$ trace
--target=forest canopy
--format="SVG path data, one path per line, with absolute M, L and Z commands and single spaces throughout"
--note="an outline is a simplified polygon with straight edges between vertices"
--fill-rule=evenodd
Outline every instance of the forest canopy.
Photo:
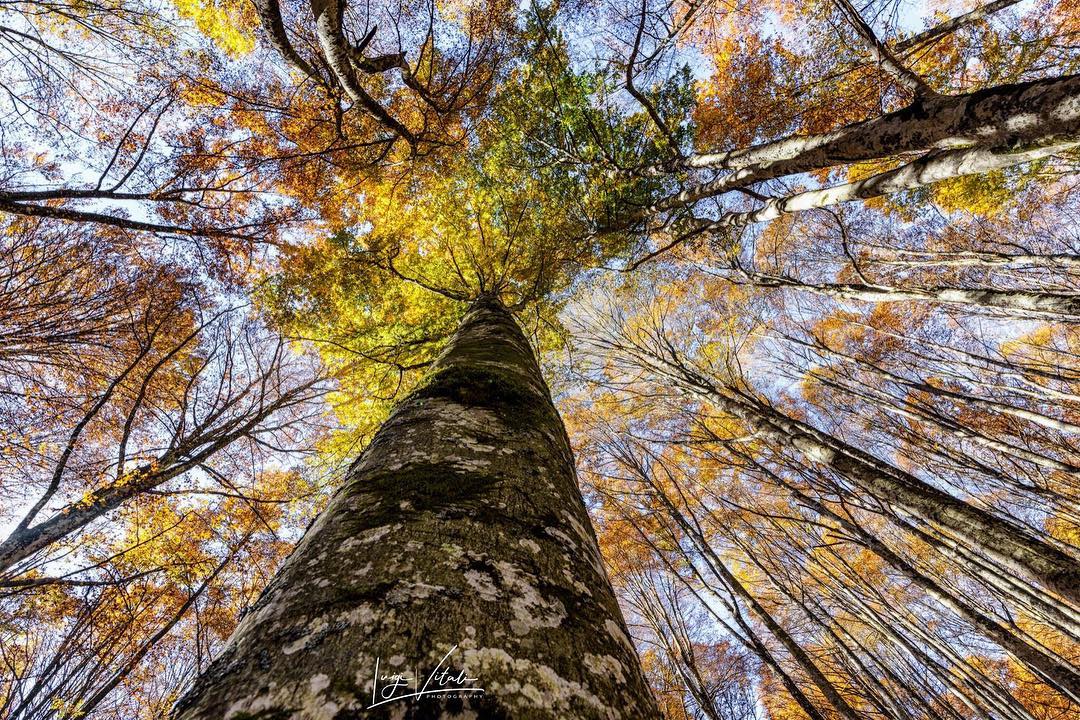
M 602 558 L 597 577 L 610 583 L 655 707 L 618 711 L 669 720 L 1068 720 L 1080 715 L 1080 9 L 1077 0 L 524 0 L 6 0 L 0 13 L 0 719 L 179 718 L 185 693 L 215 671 L 239 622 L 265 611 L 265 592 L 297 544 L 345 502 L 403 402 L 433 396 L 475 318 L 494 305 L 511 314 L 536 359 L 575 456 L 574 472 Z M 540 688 L 561 710 L 521 717 L 578 717 L 564 685 Z M 306 708 L 281 717 L 344 718 L 329 711 Z M 502 588 L 523 582 L 500 565 Z

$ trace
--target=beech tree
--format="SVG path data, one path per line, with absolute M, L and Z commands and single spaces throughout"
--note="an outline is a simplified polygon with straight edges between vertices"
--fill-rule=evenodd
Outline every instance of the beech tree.
M 483 695 L 432 700 L 434 714 L 468 711 L 490 716 L 648 716 L 653 703 L 605 573 L 593 532 L 576 484 L 570 447 L 528 342 L 496 296 L 482 295 L 473 305 L 424 382 L 396 407 L 359 459 L 346 482 L 237 631 L 224 652 L 177 707 L 178 718 L 218 717 L 228 712 L 333 714 L 342 711 L 392 718 L 401 709 L 376 702 L 379 658 L 396 668 L 409 656 L 436 667 L 460 647 L 462 663 L 484 681 Z

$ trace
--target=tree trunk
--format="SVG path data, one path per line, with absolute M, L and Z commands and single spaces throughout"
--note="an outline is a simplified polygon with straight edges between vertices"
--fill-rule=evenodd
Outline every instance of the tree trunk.
M 1061 550 L 1015 525 L 956 498 L 916 477 L 807 424 L 787 416 L 750 395 L 729 388 L 730 397 L 706 382 L 702 388 L 720 409 L 745 421 L 759 433 L 783 447 L 792 447 L 808 459 L 832 469 L 875 497 L 928 523 L 946 529 L 959 540 L 981 549 L 1005 567 L 1017 573 L 1030 573 L 1052 591 L 1074 602 L 1080 598 L 1080 562 Z
M 1080 702 L 1080 677 L 1068 661 L 1017 634 L 963 599 L 954 595 L 930 577 L 923 574 L 880 540 L 860 526 L 835 513 L 824 505 L 795 489 L 790 488 L 799 502 L 810 507 L 824 517 L 828 517 L 909 580 L 943 605 L 949 608 L 979 632 L 994 641 L 1033 674 L 1061 693 L 1075 702 Z
M 753 211 L 725 213 L 718 220 L 703 222 L 696 227 L 697 232 L 710 231 L 725 227 L 741 227 L 774 219 L 784 214 L 829 206 L 854 200 L 874 198 L 889 194 L 921 187 L 944 180 L 978 174 L 982 174 L 1049 157 L 1074 148 L 1079 144 L 1072 139 L 1053 143 L 1048 139 L 1038 139 L 1026 148 L 973 147 L 930 153 L 912 162 L 861 180 L 780 197 L 767 198 L 763 206 Z
M 816 664 L 811 656 L 787 630 L 768 611 L 729 568 L 698 527 L 687 518 L 670 499 L 662 488 L 649 480 L 649 484 L 672 518 L 690 540 L 711 572 L 729 592 L 734 604 L 736 596 L 746 604 L 750 611 L 782 645 L 797 665 L 806 675 L 839 717 L 849 720 L 859 720 L 859 714 Z
M 734 171 L 711 182 L 693 186 L 667 198 L 650 208 L 650 212 L 682 207 L 703 198 L 715 196 L 734 187 L 743 187 L 769 179 L 907 153 L 970 147 L 1009 147 L 1046 138 L 1046 142 L 1074 136 L 1079 118 L 1076 100 L 1080 92 L 1080 74 L 997 86 L 965 94 L 939 96 L 914 103 L 897 111 L 815 135 L 796 135 L 747 148 L 721 152 L 690 155 L 666 170 L 709 168 Z
M 577 483 L 569 441 L 526 337 L 498 299 L 482 298 L 475 303 L 423 385 L 398 406 L 354 466 L 349 477 L 232 636 L 226 648 L 174 710 L 176 719 L 301 719 L 482 717 L 487 718 L 650 718 L 659 717 L 607 577 Z M 378 702 L 419 690 L 434 671 L 445 668 L 476 680 L 450 683 L 442 689 L 484 688 L 484 692 L 463 692 Z M 387 693 L 392 673 L 410 677 L 409 688 Z
M 1014 290 L 996 290 L 988 288 L 969 288 L 941 286 L 923 286 L 893 287 L 855 283 L 821 283 L 803 282 L 791 277 L 746 271 L 740 271 L 756 287 L 787 287 L 844 300 L 856 300 L 866 302 L 893 302 L 922 301 L 998 312 L 1005 315 L 1023 318 L 1031 316 L 1048 316 L 1070 320 L 1080 317 L 1080 293 L 1031 292 Z

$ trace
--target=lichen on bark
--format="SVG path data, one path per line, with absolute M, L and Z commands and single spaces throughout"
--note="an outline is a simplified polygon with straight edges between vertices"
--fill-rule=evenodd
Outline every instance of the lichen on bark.
M 577 483 L 569 441 L 526 337 L 496 298 L 477 300 L 424 383 L 400 403 L 353 467 L 349 477 L 240 625 L 223 652 L 174 709 L 176 720 L 300 718 L 306 720 L 361 718 L 652 718 L 658 715 L 602 563 L 597 544 Z M 424 677 L 456 646 L 446 664 L 466 671 L 485 692 L 397 701 L 371 707 L 375 671 Z

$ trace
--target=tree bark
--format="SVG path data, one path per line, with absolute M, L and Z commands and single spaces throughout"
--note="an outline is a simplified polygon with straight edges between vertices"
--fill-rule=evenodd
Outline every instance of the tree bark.
M 784 197 L 771 197 L 766 199 L 764 205 L 752 211 L 725 213 L 718 220 L 702 223 L 695 229 L 699 232 L 727 227 L 744 227 L 754 223 L 769 221 L 784 214 L 825 207 L 856 200 L 863 200 L 921 187 L 945 180 L 971 175 L 982 174 L 1049 157 L 1074 148 L 1079 144 L 1071 139 L 1056 141 L 1049 138 L 1039 138 L 1028 148 L 1015 149 L 1011 146 L 1003 148 L 977 146 L 929 153 L 911 162 L 861 180 L 798 193 Z
M 402 718 L 654 718 L 659 716 L 606 574 L 577 483 L 569 441 L 528 342 L 507 310 L 495 298 L 481 297 L 473 306 L 425 382 L 398 406 L 351 470 L 349 477 L 232 636 L 226 648 L 173 711 L 178 720 Z M 440 664 L 456 675 L 463 669 L 486 692 L 399 700 L 372 707 L 375 675 L 406 674 L 419 687 Z
M 918 49 L 941 37 L 949 34 L 963 27 L 985 19 L 992 14 L 1016 4 L 1019 0 L 994 0 L 987 4 L 937 25 L 893 45 L 893 50 L 902 52 Z

